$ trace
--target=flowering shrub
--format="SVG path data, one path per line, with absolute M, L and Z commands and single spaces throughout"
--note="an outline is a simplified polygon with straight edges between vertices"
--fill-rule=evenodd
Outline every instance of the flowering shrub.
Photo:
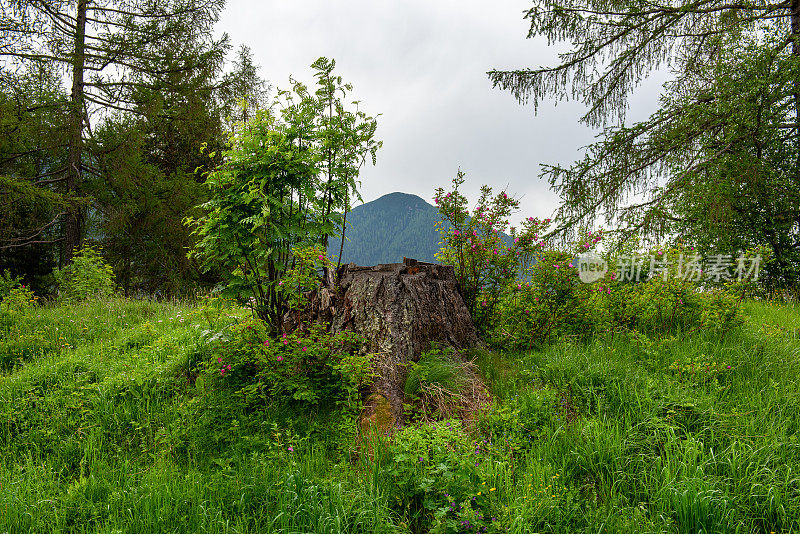
M 277 403 L 297 403 L 314 406 L 326 403 L 356 407 L 360 401 L 359 390 L 369 384 L 372 377 L 371 355 L 358 354 L 362 339 L 351 333 L 329 334 L 318 324 L 305 334 L 294 333 L 275 338 L 268 337 L 265 323 L 256 319 L 248 319 L 233 325 L 225 336 L 220 336 L 216 342 L 206 369 L 220 386 L 234 389 L 245 398 L 248 404 L 256 404 L 262 401 Z
M 551 250 L 538 252 L 536 260 L 525 272 L 528 277 L 506 283 L 497 311 L 497 321 L 489 336 L 491 341 L 515 348 L 530 348 L 557 338 L 563 335 L 584 337 L 610 328 L 611 318 L 606 302 L 611 291 L 612 274 L 596 283 L 586 284 L 580 281 L 575 261 L 580 252 L 591 251 L 602 239 L 602 233 L 586 232 L 567 252 Z
M 443 219 L 438 228 L 442 238 L 440 251 L 436 258 L 443 263 L 453 265 L 463 298 L 479 330 L 486 331 L 493 318 L 504 285 L 518 276 L 523 268 L 545 244 L 538 237 L 547 227 L 550 221 L 527 218 L 519 234 L 514 227 L 509 228 L 508 218 L 513 210 L 519 208 L 519 203 L 503 191 L 493 196 L 491 187 L 483 186 L 476 206 L 471 215 L 467 208 L 467 199 L 458 190 L 464 181 L 463 174 L 460 170 L 453 182 L 453 190 L 447 193 L 441 188 L 437 189 L 434 200 Z M 509 232 L 508 243 L 503 236 L 505 231 Z
M 576 264 L 578 251 L 591 251 L 603 238 L 602 233 L 586 233 L 568 252 L 544 251 L 537 256 L 538 261 L 527 270 L 529 278 L 505 284 L 497 309 L 497 320 L 490 333 L 490 341 L 512 348 L 528 348 L 566 336 L 585 338 L 595 334 L 617 330 L 631 330 L 650 335 L 662 335 L 702 328 L 723 331 L 741 323 L 739 304 L 742 292 L 703 286 L 700 282 L 680 277 L 679 263 L 666 267 L 658 262 L 667 257 L 688 257 L 689 251 L 679 247 L 651 251 L 649 257 L 657 258 L 652 263 L 630 267 L 614 256 L 606 255 L 609 270 L 604 277 L 591 283 L 583 283 L 579 278 Z
M 617 324 L 643 333 L 665 335 L 673 332 L 697 329 L 725 330 L 740 323 L 741 317 L 739 304 L 742 297 L 741 284 L 733 284 L 723 289 L 724 285 L 711 283 L 704 280 L 702 271 L 687 274 L 688 259 L 697 253 L 690 247 L 678 245 L 661 249 L 653 249 L 645 256 L 653 259 L 649 263 L 645 262 L 641 267 L 641 282 L 621 280 L 625 277 L 618 273 L 619 282 L 615 298 L 611 302 L 611 311 Z

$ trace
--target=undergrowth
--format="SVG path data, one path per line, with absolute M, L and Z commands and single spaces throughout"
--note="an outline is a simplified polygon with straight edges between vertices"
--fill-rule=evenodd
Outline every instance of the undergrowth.
M 800 361 L 800 311 L 796 306 L 749 302 L 744 305 L 745 324 L 725 331 L 700 331 L 657 336 L 612 332 L 584 342 L 563 340 L 529 352 L 477 352 L 469 354 L 490 394 L 473 424 L 464 424 L 457 413 L 433 413 L 389 437 L 366 436 L 353 448 L 353 409 L 329 409 L 306 394 L 291 402 L 275 403 L 270 389 L 259 403 L 241 393 L 244 375 L 236 374 L 237 388 L 227 387 L 217 366 L 221 332 L 237 332 L 235 325 L 247 325 L 248 312 L 221 302 L 201 306 L 112 299 L 64 305 L 27 305 L 1 317 L 0 340 L 0 532 L 707 532 L 798 532 L 800 528 Z M 436 352 L 412 371 L 411 397 L 437 385 L 457 391 L 463 383 L 456 364 Z M 328 371 L 319 383 L 350 396 L 352 387 Z M 260 353 L 230 362 L 246 369 Z M 272 377 L 267 367 L 255 377 Z

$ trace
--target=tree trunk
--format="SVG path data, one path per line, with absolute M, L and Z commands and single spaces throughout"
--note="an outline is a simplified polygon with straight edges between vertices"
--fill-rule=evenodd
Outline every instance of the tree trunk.
M 403 421 L 404 386 L 408 362 L 418 361 L 422 352 L 429 350 L 432 342 L 451 347 L 459 352 L 472 347 L 483 346 L 468 310 L 460 293 L 453 267 L 419 262 L 406 258 L 402 264 L 383 264 L 372 267 L 360 267 L 350 264 L 342 266 L 337 273 L 338 287 L 329 278 L 320 290 L 310 295 L 309 303 L 299 315 L 287 316 L 285 328 L 290 330 L 311 322 L 329 323 L 331 332 L 354 331 L 366 339 L 365 353 L 374 353 L 378 376 L 366 394 L 365 409 L 362 415 L 362 429 L 374 426 L 382 432 L 401 426 Z
M 74 52 L 72 63 L 71 112 L 69 150 L 66 186 L 68 196 L 73 196 L 81 184 L 82 168 L 82 156 L 84 105 L 85 34 L 85 30 L 87 19 L 88 0 L 78 0 L 74 40 Z M 67 211 L 64 224 L 64 247 L 63 256 L 65 265 L 71 263 L 74 252 L 80 246 L 81 234 L 82 209 L 73 203 Z

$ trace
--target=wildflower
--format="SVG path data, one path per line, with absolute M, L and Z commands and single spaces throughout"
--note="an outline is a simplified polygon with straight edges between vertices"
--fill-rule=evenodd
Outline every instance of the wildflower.
M 222 361 L 222 357 L 218 357 L 217 360 L 218 363 L 221 363 Z
M 307 347 L 303 346 L 301 350 L 305 352 L 307 349 Z
M 265 340 L 263 344 L 264 346 L 268 347 L 269 345 L 269 341 L 267 340 Z
M 287 447 L 287 451 L 291 453 L 295 451 L 294 450 L 292 446 L 288 446 L 290 447 Z
M 277 361 L 279 361 L 279 362 L 283 360 L 283 356 L 279 354 L 277 357 Z

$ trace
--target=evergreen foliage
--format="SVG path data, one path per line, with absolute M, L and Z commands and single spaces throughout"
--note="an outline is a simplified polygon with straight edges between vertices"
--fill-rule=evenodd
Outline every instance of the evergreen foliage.
M 645 4 L 624 1 L 564 0 L 537 0 L 525 16 L 531 20 L 529 36 L 545 36 L 550 42 L 571 41 L 572 46 L 557 66 L 488 73 L 495 85 L 511 91 L 520 101 L 532 100 L 536 106 L 543 98 L 573 96 L 590 108 L 582 120 L 591 126 L 605 127 L 600 141 L 588 147 L 585 157 L 571 166 L 545 165 L 541 174 L 563 198 L 553 234 L 572 235 L 601 216 L 625 236 L 640 235 L 657 241 L 671 236 L 699 245 L 704 253 L 734 254 L 756 246 L 767 246 L 776 260 L 767 270 L 773 284 L 783 286 L 796 282 L 800 268 L 800 195 L 798 187 L 800 164 L 800 3 L 759 2 L 731 5 L 715 0 L 688 2 L 661 1 Z M 666 84 L 661 109 L 646 120 L 627 127 L 624 122 L 628 96 L 648 73 L 667 68 L 674 78 Z

